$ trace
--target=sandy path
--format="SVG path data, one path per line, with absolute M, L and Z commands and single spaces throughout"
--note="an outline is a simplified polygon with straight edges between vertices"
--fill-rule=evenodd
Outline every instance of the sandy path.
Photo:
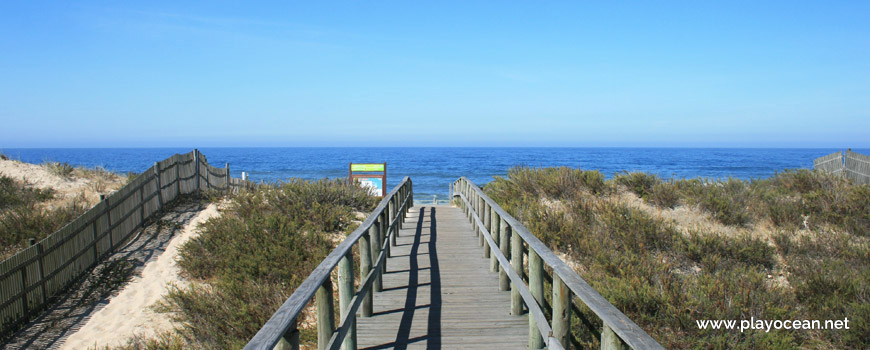
M 168 283 L 184 283 L 178 275 L 178 268 L 176 262 L 179 247 L 190 238 L 197 234 L 196 227 L 208 219 L 219 215 L 216 204 L 210 204 L 185 225 L 181 234 L 173 237 L 162 254 L 145 265 L 140 276 L 137 276 L 129 283 L 104 307 L 93 314 L 84 326 L 67 338 L 59 349 L 82 349 L 98 346 L 114 346 L 124 344 L 128 338 L 134 335 L 150 336 L 161 330 L 169 330 L 172 326 L 167 316 L 153 312 L 149 307 L 166 295 Z

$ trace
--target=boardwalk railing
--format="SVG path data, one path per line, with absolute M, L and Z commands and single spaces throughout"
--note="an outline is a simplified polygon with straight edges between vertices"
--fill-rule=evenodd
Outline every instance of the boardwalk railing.
M 574 309 L 574 296 L 602 320 L 603 326 L 600 335 L 601 349 L 664 349 L 653 338 L 606 300 L 543 243 L 484 193 L 479 187 L 463 176 L 452 184 L 452 195 L 460 198 L 460 205 L 467 215 L 480 239 L 480 245 L 484 247 L 484 256 L 491 259 L 491 270 L 500 272 L 500 290 L 511 290 L 511 313 L 515 315 L 523 314 L 523 304 L 529 309 L 529 349 L 545 348 L 553 349 L 564 349 L 572 343 L 570 327 L 571 316 Z M 552 280 L 551 320 L 547 320 L 543 310 L 546 306 L 544 284 L 545 279 Z M 523 279 L 524 257 L 528 263 L 528 279 Z M 548 276 L 544 263 L 552 269 L 552 275 Z
M 814 159 L 814 169 L 820 170 L 836 174 L 842 174 L 848 178 L 852 179 L 857 184 L 870 184 L 870 156 L 864 155 L 848 150 L 844 153 L 838 152 Z
M 409 209 L 414 204 L 411 178 L 405 177 L 378 205 L 362 224 L 330 253 L 299 286 L 249 342 L 244 349 L 299 349 L 298 317 L 313 297 L 316 301 L 317 313 L 318 349 L 356 349 L 356 312 L 362 307 L 360 314 L 364 317 L 371 317 L 373 312 L 373 292 L 382 292 L 382 274 L 386 269 L 386 259 L 390 254 L 390 246 L 395 246 L 396 238 Z M 340 324 L 335 328 L 332 272 L 338 265 L 338 276 Z M 359 243 L 360 288 L 354 291 L 354 266 L 353 247 Z
M 0 262 L 0 318 L 2 322 L 1 335 L 13 331 L 50 303 L 52 298 L 60 293 L 138 231 L 149 218 L 180 195 L 208 189 L 233 191 L 246 184 L 236 179 L 229 180 L 229 166 L 223 169 L 210 166 L 198 149 L 182 155 L 178 154 L 156 163 L 122 188 L 106 197 L 92 208 L 56 232 L 35 244 Z

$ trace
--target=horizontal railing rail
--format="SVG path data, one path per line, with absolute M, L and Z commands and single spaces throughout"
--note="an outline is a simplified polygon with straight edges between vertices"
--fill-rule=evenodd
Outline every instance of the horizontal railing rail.
M 356 312 L 360 311 L 361 317 L 371 317 L 373 313 L 373 292 L 382 292 L 382 275 L 386 270 L 386 260 L 390 255 L 390 247 L 396 245 L 396 238 L 409 209 L 414 205 L 412 181 L 406 176 L 378 205 L 356 230 L 349 235 L 321 262 L 252 338 L 243 349 L 299 349 L 298 318 L 307 304 L 315 298 L 317 313 L 318 349 L 356 349 Z M 332 272 L 338 266 L 339 307 L 340 325 L 335 327 Z M 354 268 L 353 247 L 359 243 L 360 288 L 354 290 Z
M 478 186 L 464 176 L 452 183 L 451 194 L 461 199 L 460 206 L 466 211 L 477 231 L 481 233 L 481 246 L 486 239 L 484 255 L 492 259 L 491 270 L 500 270 L 500 288 L 508 290 L 509 281 L 517 287 L 512 289 L 512 313 L 522 312 L 521 301 L 525 303 L 530 313 L 530 348 L 540 348 L 547 345 L 554 349 L 553 343 L 563 347 L 571 343 L 570 320 L 575 296 L 590 310 L 601 319 L 603 326 L 600 337 L 601 349 L 612 349 L 628 348 L 637 349 L 664 349 L 661 345 L 603 297 L 523 225 L 484 193 Z M 545 276 L 544 263 L 552 269 L 552 322 L 545 327 L 536 323 L 547 323 L 537 314 L 546 304 L 543 288 Z M 528 256 L 528 287 L 519 285 L 525 283 L 517 272 L 522 270 L 524 256 Z M 526 295 L 525 290 L 531 290 L 532 300 Z M 509 254 L 512 266 L 506 267 Z M 544 336 L 555 339 L 546 342 Z

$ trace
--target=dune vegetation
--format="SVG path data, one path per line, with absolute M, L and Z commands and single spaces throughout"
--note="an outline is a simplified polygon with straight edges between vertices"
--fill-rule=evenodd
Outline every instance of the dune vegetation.
M 17 175 L 0 174 L 0 245 L 3 249 L 0 253 L 0 259 L 5 259 L 26 247 L 30 239 L 40 240 L 53 233 L 86 211 L 99 201 L 99 194 L 113 191 L 123 185 L 124 178 L 102 168 L 91 168 L 75 167 L 67 163 L 49 162 L 37 165 L 10 160 L 3 155 L 0 160 L 3 164 L 3 169 L 8 170 Z M 29 176 L 40 181 L 29 181 Z
M 164 332 L 153 338 L 133 337 L 122 349 L 241 349 L 296 288 L 345 236 L 358 226 L 356 213 L 372 211 L 377 200 L 360 187 L 338 180 L 307 181 L 295 179 L 283 183 L 258 186 L 255 190 L 244 191 L 227 199 L 220 216 L 209 220 L 200 226 L 201 233 L 184 244 L 180 250 L 178 263 L 189 284 L 172 286 L 168 295 L 155 309 L 170 314 L 177 327 L 174 331 Z M 316 330 L 305 326 L 313 320 L 303 319 L 300 326 L 303 343 L 313 343 L 316 338 Z
M 789 170 L 765 179 L 747 181 L 734 179 L 716 180 L 700 179 L 666 180 L 644 173 L 622 173 L 607 181 L 600 172 L 565 168 L 534 168 L 517 167 L 486 185 L 484 191 L 558 253 L 565 254 L 580 276 L 666 348 L 728 349 L 858 348 L 870 341 L 870 185 L 854 185 L 841 177 L 808 170 Z M 696 320 L 714 319 L 751 320 L 849 320 L 850 330 L 723 330 L 699 329 Z M 582 322 L 574 322 L 574 332 L 585 344 L 596 345 L 597 340 Z M 586 309 L 583 316 L 595 327 L 600 327 L 600 321 Z
M 56 191 L 52 189 L 40 189 L 26 183 L 10 177 L 0 175 L 0 246 L 4 247 L 0 254 L 0 258 L 5 259 L 26 247 L 30 239 L 40 240 L 59 229 L 83 213 L 89 208 L 85 200 L 76 198 L 52 205 L 48 205 L 57 199 Z

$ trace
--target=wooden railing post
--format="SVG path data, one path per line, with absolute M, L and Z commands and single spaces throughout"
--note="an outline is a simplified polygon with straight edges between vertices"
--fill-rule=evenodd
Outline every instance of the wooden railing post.
M 629 348 L 612 330 L 610 327 L 605 324 L 602 331 L 601 338 L 601 350 L 628 350 Z
M 495 239 L 493 234 L 491 230 L 490 213 L 488 209 L 489 205 L 484 201 L 481 195 L 480 200 L 481 204 L 480 205 L 481 210 L 480 212 L 480 219 L 483 223 L 484 229 Z M 484 249 L 483 253 L 485 258 L 492 258 L 491 249 L 489 244 L 484 243 Z
M 373 260 L 371 246 L 373 234 L 373 231 L 377 229 L 380 224 L 376 221 L 369 229 L 367 233 L 363 234 L 360 239 L 359 249 L 360 257 L 360 280 L 364 282 L 372 270 Z M 364 317 L 371 317 L 373 312 L 373 290 L 366 291 L 365 298 L 363 298 L 361 314 Z
M 530 247 L 529 252 L 529 284 L 530 290 L 538 305 L 544 305 L 544 297 L 543 293 L 544 289 L 543 284 L 543 266 L 541 257 Z M 537 325 L 537 323 L 533 317 L 529 317 L 529 349 L 539 349 L 544 346 L 544 342 Z M 530 310 L 533 306 L 529 306 Z
M 571 292 L 568 287 L 564 284 L 562 280 L 557 273 L 553 273 L 552 298 L 552 325 L 553 335 L 561 344 L 567 348 L 570 344 L 570 338 L 571 302 Z
M 501 253 L 509 260 L 511 259 L 510 242 L 510 230 L 507 223 L 504 219 L 499 218 L 499 222 L 500 248 Z M 509 290 L 510 286 L 510 280 L 508 275 L 504 268 L 501 267 L 499 275 L 500 285 L 500 290 L 505 291 Z
M 497 245 L 500 245 L 500 234 L 499 217 L 494 208 L 489 205 L 488 204 L 489 210 L 488 209 L 490 225 L 490 230 L 493 239 Z M 497 254 L 491 253 L 490 256 L 490 270 L 493 272 L 499 272 L 499 263 L 497 258 Z
M 399 190 L 393 198 L 393 200 L 395 203 L 395 210 L 394 214 L 397 222 L 396 227 L 397 233 L 401 229 L 402 225 L 401 211 L 400 207 L 402 203 L 402 198 L 403 188 L 400 188 Z
M 391 198 L 389 202 L 388 209 L 388 218 L 386 232 L 387 235 L 392 234 L 394 237 L 398 236 L 392 231 L 392 223 L 395 217 L 395 213 L 396 207 L 394 198 Z M 391 238 L 391 246 L 395 246 L 394 242 Z
M 350 303 L 355 293 L 354 283 L 353 260 L 352 250 L 347 253 L 340 261 L 338 268 L 339 304 L 339 311 L 342 316 L 341 323 L 350 322 L 350 326 L 348 332 L 343 340 L 342 349 L 347 350 L 357 350 L 356 333 L 355 314 L 350 314 L 348 319 L 344 318 L 350 307 Z
M 380 227 L 378 230 L 378 246 L 382 245 L 390 232 L 389 216 L 385 210 L 378 219 L 380 223 Z M 390 244 L 387 245 L 387 256 L 388 258 L 392 256 L 392 249 L 389 245 L 395 245 L 393 236 L 390 236 Z M 387 272 L 387 262 L 385 259 L 384 262 L 381 266 L 381 271 Z M 378 257 L 376 256 L 372 256 L 372 265 Z
M 332 282 L 330 275 L 318 289 L 316 293 L 317 317 L 318 339 L 318 350 L 325 350 L 335 330 L 333 290 Z
M 371 236 L 371 241 L 374 243 L 370 245 L 372 267 L 376 263 L 381 251 L 381 247 L 383 243 L 383 238 L 382 232 L 379 225 L 374 224 L 369 228 L 369 232 Z M 382 279 L 383 269 L 376 274 L 372 287 L 375 292 L 382 292 Z M 383 264 L 387 263 L 385 260 Z
M 298 329 L 298 323 L 295 319 L 291 326 L 285 333 L 272 350 L 300 350 L 300 335 Z
M 512 269 L 522 276 L 523 268 L 523 242 L 519 232 L 513 232 L 512 228 L 508 225 L 504 228 L 506 228 L 511 237 L 511 265 Z M 521 294 L 516 286 L 512 286 L 511 293 L 511 314 L 516 316 L 523 314 L 523 303 Z

